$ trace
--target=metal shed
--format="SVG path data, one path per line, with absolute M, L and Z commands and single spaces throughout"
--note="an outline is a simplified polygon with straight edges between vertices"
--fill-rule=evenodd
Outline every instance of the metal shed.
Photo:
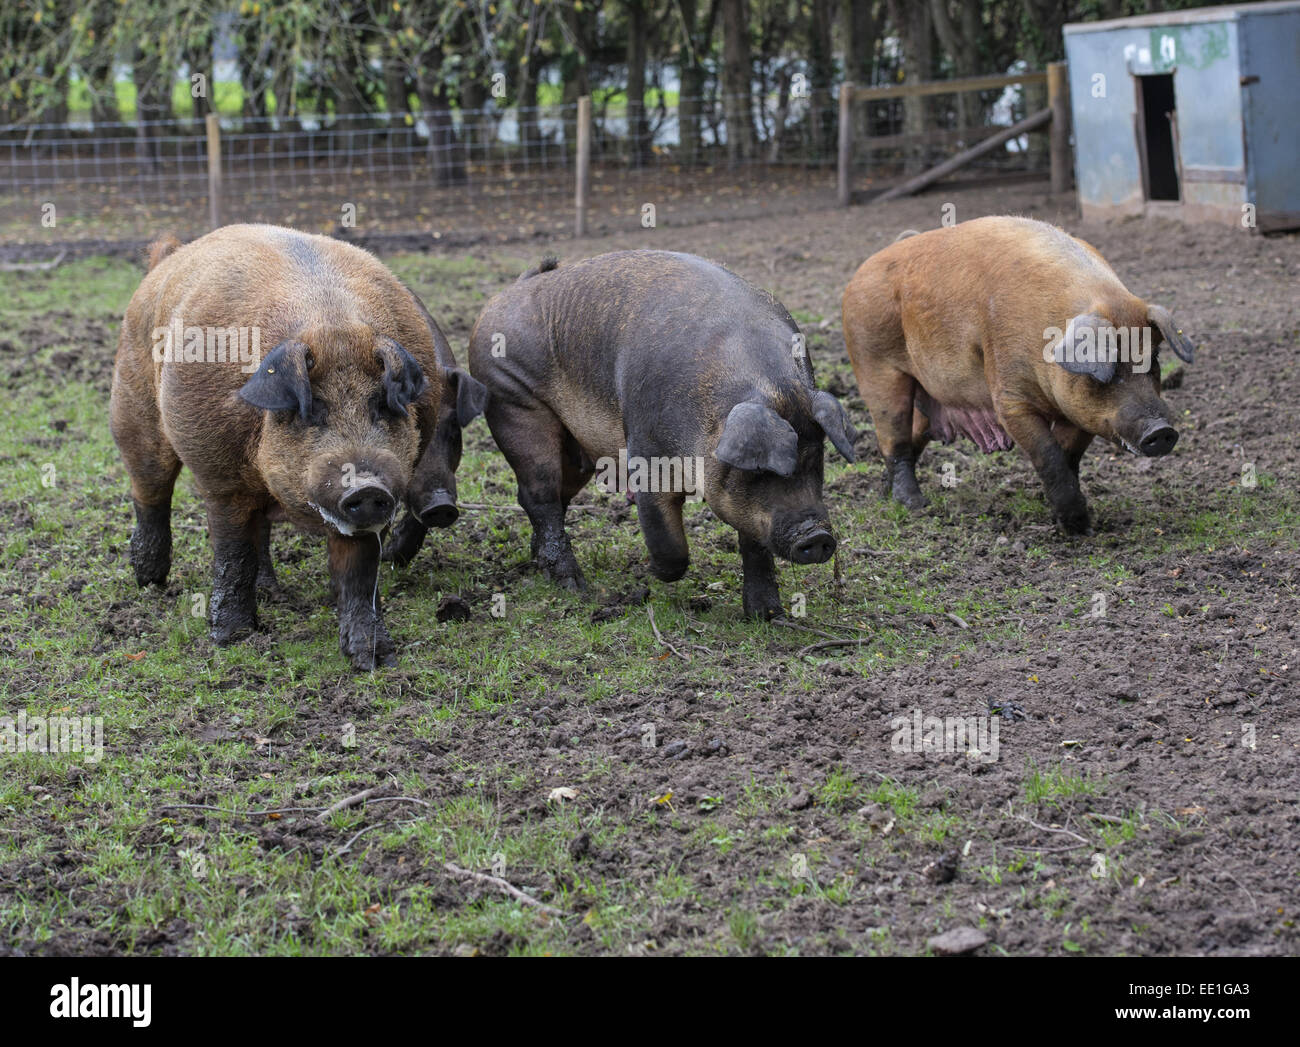
M 1080 206 L 1085 218 L 1162 213 L 1192 221 L 1223 221 L 1264 231 L 1300 227 L 1300 1 L 1288 0 L 1185 10 L 1065 26 L 1064 32 L 1075 142 L 1075 168 Z

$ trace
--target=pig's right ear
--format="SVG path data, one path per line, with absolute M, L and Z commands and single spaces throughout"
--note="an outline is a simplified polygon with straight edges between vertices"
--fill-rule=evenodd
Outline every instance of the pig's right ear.
M 855 463 L 856 458 L 853 445 L 857 435 L 839 401 L 829 393 L 820 390 L 813 393 L 812 406 L 814 416 L 833 445 L 842 457 L 851 464 Z
M 714 454 L 719 461 L 742 470 L 771 472 L 784 477 L 792 476 L 796 469 L 798 437 L 792 426 L 768 406 L 754 402 L 742 402 L 732 408 L 725 421 L 722 434 Z
M 457 418 L 458 424 L 463 428 L 476 417 L 484 412 L 488 395 L 486 387 L 466 372 L 456 368 L 448 371 L 448 381 L 455 391 Z
M 1117 370 L 1116 362 L 1107 353 L 1098 351 L 1102 345 L 1100 330 L 1110 322 L 1097 314 L 1080 314 L 1070 319 L 1061 338 L 1046 350 L 1047 359 L 1058 364 L 1067 372 L 1089 376 L 1102 384 L 1108 384 L 1114 377 Z
M 312 402 L 310 381 L 308 376 L 309 362 L 309 349 L 303 342 L 287 341 L 276 346 L 261 362 L 257 370 L 239 391 L 239 397 L 254 407 L 272 411 L 297 409 L 301 420 L 306 421 Z
M 1186 363 L 1193 363 L 1194 345 L 1189 337 L 1177 325 L 1168 309 L 1157 305 L 1149 305 L 1147 314 L 1148 321 L 1158 329 L 1164 341 L 1170 345 L 1176 355 Z

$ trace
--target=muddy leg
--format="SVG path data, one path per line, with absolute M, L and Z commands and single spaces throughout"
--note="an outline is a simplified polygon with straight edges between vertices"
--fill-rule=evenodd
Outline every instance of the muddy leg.
M 860 389 L 872 416 L 881 452 L 885 460 L 888 486 L 894 499 L 913 511 L 922 508 L 927 504 L 917 482 L 915 468 L 920 449 L 913 443 L 915 378 L 890 366 L 873 362 L 864 366 L 859 377 Z
M 382 561 L 394 563 L 399 566 L 405 566 L 413 560 L 420 550 L 429 530 L 413 513 L 408 510 L 394 529 L 389 539 L 385 544 L 382 556 Z
M 682 506 L 685 498 L 683 494 L 638 492 L 636 504 L 641 528 L 650 558 L 650 570 L 655 577 L 664 582 L 676 581 L 684 575 L 689 565 L 689 550 L 682 519 Z
M 1073 468 L 1066 452 L 1054 437 L 1048 423 L 1040 416 L 1026 409 L 1004 408 L 999 410 L 1003 427 L 1029 457 L 1044 484 L 1054 517 L 1069 535 L 1091 534 L 1090 519 L 1085 499 L 1080 488 L 1077 472 L 1077 459 Z
M 258 541 L 257 545 L 258 565 L 256 584 L 259 590 L 275 591 L 280 588 L 275 574 L 271 551 L 271 521 L 264 513 L 260 519 L 258 526 Z
M 745 617 L 769 620 L 784 615 L 775 574 L 775 564 L 773 554 L 767 547 L 741 536 L 739 542 L 743 573 L 742 602 Z
M 172 547 L 170 520 L 172 496 L 175 480 L 180 470 L 180 461 L 169 455 L 170 460 L 128 461 L 128 468 L 132 468 L 132 497 L 136 521 L 130 540 L 129 553 L 137 583 L 141 588 L 150 584 L 164 585 L 170 570 Z
M 526 407 L 502 402 L 495 399 L 490 400 L 486 414 L 493 436 L 513 469 L 518 481 L 518 500 L 528 515 L 533 528 L 532 553 L 543 573 L 561 587 L 574 591 L 585 590 L 586 584 L 571 547 L 564 525 L 565 503 L 563 497 L 563 451 L 565 431 L 558 417 L 542 404 Z
M 1094 435 L 1068 423 L 1058 421 L 1052 428 L 1053 436 L 1062 448 L 1068 464 L 1077 479 L 1079 475 L 1081 459 L 1092 441 Z
M 381 619 L 377 581 L 380 558 L 380 540 L 376 534 L 364 534 L 353 537 L 331 534 L 328 540 L 328 556 L 332 591 L 337 594 L 341 651 L 357 670 L 368 671 L 380 666 L 393 666 L 397 664 L 395 647 Z
M 255 513 L 225 505 L 208 505 L 209 532 L 214 552 L 213 585 L 210 606 L 211 635 L 215 644 L 224 646 L 243 638 L 257 628 L 256 601 L 259 553 L 260 521 Z

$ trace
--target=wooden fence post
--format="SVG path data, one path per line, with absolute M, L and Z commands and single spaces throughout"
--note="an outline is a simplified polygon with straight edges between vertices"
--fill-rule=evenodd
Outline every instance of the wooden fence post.
M 1066 62 L 1053 62 L 1047 64 L 1048 100 L 1052 116 L 1050 128 L 1050 184 L 1052 194 L 1064 193 L 1070 188 L 1072 170 L 1071 153 L 1069 144 L 1070 128 L 1070 104 Z
M 580 238 L 587 234 L 587 216 L 589 185 L 591 142 L 591 96 L 583 96 L 578 99 L 577 110 L 576 172 L 575 183 L 575 236 Z
M 851 201 L 852 185 L 852 108 L 854 85 L 847 81 L 841 85 L 839 101 L 838 154 L 838 170 L 837 185 L 839 206 L 848 207 Z
M 215 113 L 209 113 L 205 119 L 207 143 L 208 171 L 208 186 L 210 221 L 213 230 L 221 225 L 221 206 L 222 184 L 221 155 L 219 116 Z

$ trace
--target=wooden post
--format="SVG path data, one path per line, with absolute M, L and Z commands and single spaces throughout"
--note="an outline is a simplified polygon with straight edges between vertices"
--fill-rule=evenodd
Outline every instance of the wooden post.
M 1048 90 L 1048 102 L 1052 115 L 1050 130 L 1050 175 L 1051 193 L 1056 194 L 1068 191 L 1071 180 L 1071 153 L 1069 144 L 1070 128 L 1070 104 L 1066 62 L 1053 62 L 1047 64 Z
M 579 98 L 577 104 L 577 129 L 575 195 L 575 236 L 581 238 L 587 234 L 587 215 L 589 188 L 591 141 L 591 96 L 585 95 Z
M 839 99 L 838 156 L 838 173 L 837 182 L 839 206 L 848 207 L 851 201 L 852 187 L 852 108 L 854 85 L 847 81 L 841 85 Z
M 207 143 L 209 204 L 211 228 L 215 229 L 221 225 L 221 206 L 222 184 L 221 155 L 219 116 L 215 113 L 209 113 L 205 119 Z

